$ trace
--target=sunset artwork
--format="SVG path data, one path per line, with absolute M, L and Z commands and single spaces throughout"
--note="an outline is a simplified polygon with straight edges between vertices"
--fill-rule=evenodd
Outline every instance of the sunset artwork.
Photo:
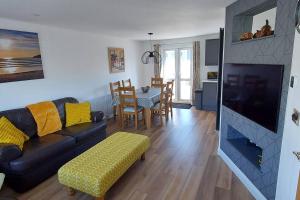
M 41 56 L 38 37 L 37 33 L 0 29 L 0 83 L 17 81 L 37 79 L 41 79 L 44 78 Z

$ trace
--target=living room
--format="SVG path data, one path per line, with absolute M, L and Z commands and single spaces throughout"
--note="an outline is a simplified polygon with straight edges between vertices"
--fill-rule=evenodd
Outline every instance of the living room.
M 223 199 L 274 199 L 278 200 L 300 199 L 299 164 L 300 157 L 299 142 L 299 81 L 300 73 L 298 65 L 300 22 L 300 4 L 298 0 L 279 0 L 171 1 L 87 1 L 30 1 L 3 0 L 0 9 L 0 199 L 192 199 L 214 200 Z

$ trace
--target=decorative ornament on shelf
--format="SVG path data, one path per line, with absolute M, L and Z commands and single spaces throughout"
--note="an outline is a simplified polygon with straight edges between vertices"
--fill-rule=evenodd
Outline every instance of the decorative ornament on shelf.
M 154 50 L 153 49 L 152 38 L 151 38 L 153 34 L 154 33 L 148 33 L 149 37 L 150 49 L 150 51 L 148 51 L 144 52 L 144 53 L 141 58 L 142 63 L 145 64 L 149 64 L 151 58 L 152 60 L 153 58 L 153 60 L 155 64 L 159 64 L 161 61 L 161 57 L 160 53 Z
M 261 28 L 262 36 L 263 37 L 272 35 L 272 29 L 270 25 L 269 24 L 269 20 L 266 20 L 266 25 L 265 25 Z
M 253 38 L 259 38 L 264 37 L 262 35 L 262 31 L 260 30 L 256 30 L 258 31 L 254 34 Z
M 253 34 L 250 32 L 246 32 L 242 34 L 240 38 L 241 41 L 249 40 L 253 38 Z
M 258 31 L 254 34 L 250 32 L 246 32 L 241 34 L 240 39 L 240 41 L 243 41 L 252 39 L 265 37 L 269 36 L 274 35 L 274 30 L 271 29 L 273 28 L 269 25 L 269 21 L 267 18 L 266 23 L 261 29 L 262 30 L 256 30 Z

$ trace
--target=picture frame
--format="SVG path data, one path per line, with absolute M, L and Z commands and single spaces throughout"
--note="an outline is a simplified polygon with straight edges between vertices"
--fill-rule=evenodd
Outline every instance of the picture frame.
M 14 30 L 0 29 L 0 83 L 20 81 L 38 79 L 43 79 L 44 77 L 43 67 L 39 41 L 38 33 L 21 31 Z
M 116 73 L 125 72 L 125 57 L 124 48 L 120 48 L 110 47 L 109 46 L 108 51 L 109 69 L 110 73 Z

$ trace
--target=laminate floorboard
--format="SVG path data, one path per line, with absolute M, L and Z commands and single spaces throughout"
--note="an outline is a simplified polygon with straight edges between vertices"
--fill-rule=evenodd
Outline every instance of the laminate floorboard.
M 181 109 L 174 109 L 174 116 L 167 121 L 161 126 L 158 117 L 154 117 L 151 129 L 147 130 L 143 124 L 139 122 L 139 129 L 135 131 L 133 122 L 124 131 L 132 132 L 149 136 L 151 141 L 151 146 L 149 150 L 146 154 L 146 160 L 142 162 L 138 161 L 120 178 L 108 192 L 105 198 L 107 200 L 216 200 L 252 200 L 254 199 L 237 177 L 231 171 L 217 154 L 218 134 L 215 130 L 215 112 L 210 112 L 198 111 L 193 108 L 189 110 Z M 14 199 L 27 200 L 90 200 L 95 198 L 80 192 L 76 192 L 75 196 L 69 197 L 66 190 L 58 181 L 56 174 L 26 193 L 20 194 L 16 193 L 6 186 L 0 191 L 0 199 L 6 197 Z M 120 123 L 112 119 L 108 121 L 108 126 L 107 131 L 109 136 L 121 130 Z

